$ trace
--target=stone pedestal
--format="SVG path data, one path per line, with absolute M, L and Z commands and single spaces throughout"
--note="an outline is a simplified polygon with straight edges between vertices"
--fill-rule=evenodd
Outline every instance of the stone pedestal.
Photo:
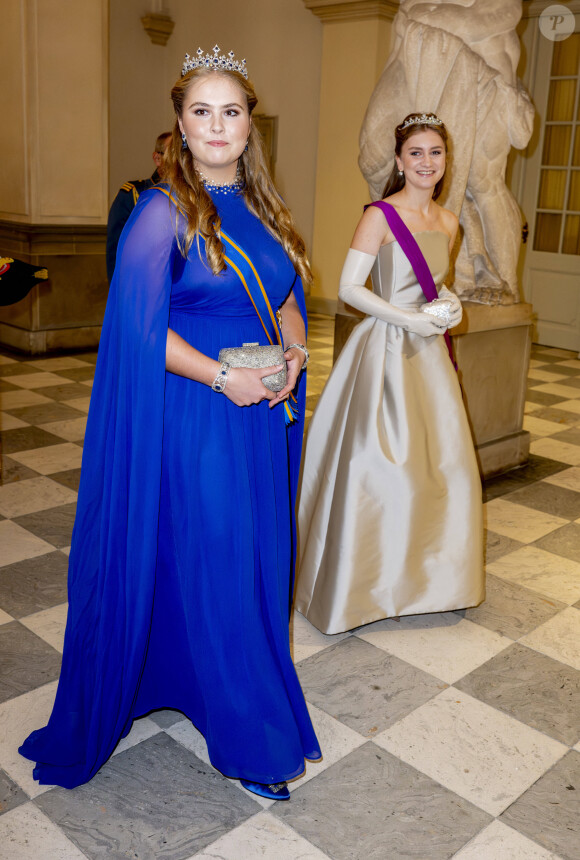
M 532 305 L 524 303 L 508 306 L 492 307 L 466 302 L 463 304 L 464 314 L 461 324 L 451 331 L 467 413 L 471 428 L 481 474 L 487 478 L 524 464 L 529 457 L 529 433 L 522 428 L 531 342 Z M 352 329 L 362 317 L 341 303 L 335 322 L 334 359 L 336 359 Z
M 451 333 L 468 417 L 472 431 L 481 472 L 484 478 L 509 470 L 526 462 L 529 455 L 529 433 L 522 428 L 531 343 L 532 305 L 525 303 L 495 307 L 465 302 L 463 321 Z
M 27 296 L 16 304 L 0 307 L 0 344 L 28 354 L 42 354 L 60 350 L 95 348 L 98 346 L 108 291 L 105 260 L 106 226 L 40 225 L 18 225 L 0 221 L 0 247 L 4 256 L 10 256 L 48 269 L 49 279 L 35 286 Z

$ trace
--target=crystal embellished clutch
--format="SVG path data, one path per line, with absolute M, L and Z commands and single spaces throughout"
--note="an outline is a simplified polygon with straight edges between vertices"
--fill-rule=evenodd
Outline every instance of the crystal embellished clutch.
M 269 367 L 275 365 L 283 364 L 283 370 L 262 378 L 263 384 L 272 391 L 277 392 L 283 389 L 286 384 L 287 372 L 283 350 L 280 345 L 271 345 L 263 346 L 256 343 L 244 343 L 241 347 L 221 348 L 217 361 L 229 363 L 231 367 L 243 367 L 254 368 Z
M 449 326 L 451 322 L 452 309 L 453 303 L 448 299 L 443 298 L 439 299 L 436 299 L 422 306 L 421 311 L 436 317 Z

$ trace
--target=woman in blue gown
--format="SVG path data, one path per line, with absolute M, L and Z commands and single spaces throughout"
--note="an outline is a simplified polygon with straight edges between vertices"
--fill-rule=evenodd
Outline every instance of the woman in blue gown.
M 301 279 L 310 275 L 302 241 L 267 172 L 259 136 L 250 119 L 256 99 L 243 64 L 216 54 L 187 58 L 182 77 L 171 91 L 177 117 L 168 159 L 168 184 L 143 193 L 122 235 L 103 329 L 86 434 L 78 505 L 69 565 L 69 605 L 62 670 L 53 711 L 47 726 L 29 735 L 20 752 L 35 763 L 34 776 L 41 783 L 73 787 L 89 780 L 106 761 L 136 718 L 158 708 L 181 709 L 205 736 L 212 763 L 227 776 L 241 779 L 248 790 L 281 800 L 289 796 L 285 783 L 304 772 L 304 758 L 318 760 L 320 752 L 290 655 L 288 627 L 295 550 L 294 505 L 302 435 L 300 419 L 287 425 L 289 394 L 297 398 L 299 415 L 304 402 L 305 314 Z M 277 336 L 284 343 L 289 383 L 276 395 L 261 380 L 275 369 L 226 368 L 217 361 L 219 349 L 251 342 L 266 344 Z

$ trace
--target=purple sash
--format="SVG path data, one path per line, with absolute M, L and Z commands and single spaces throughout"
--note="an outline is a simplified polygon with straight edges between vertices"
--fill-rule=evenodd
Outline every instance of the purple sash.
M 404 223 L 394 206 L 381 199 L 368 205 L 375 206 L 381 209 L 393 234 L 409 261 L 426 298 L 430 302 L 438 297 L 437 289 L 430 270 L 417 242 L 408 228 Z M 448 331 L 446 329 L 444 336 L 452 364 L 457 372 L 457 366 L 453 354 L 451 339 Z

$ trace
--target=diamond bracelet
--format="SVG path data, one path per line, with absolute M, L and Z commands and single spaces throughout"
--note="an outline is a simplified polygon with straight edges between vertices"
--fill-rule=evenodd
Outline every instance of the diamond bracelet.
M 227 384 L 228 376 L 231 366 L 228 362 L 221 362 L 220 369 L 212 385 L 212 390 L 219 393 L 223 393 Z
M 302 370 L 306 367 L 309 361 L 309 353 L 305 345 L 297 343 L 292 343 L 284 349 L 284 354 L 288 351 L 293 348 L 297 348 L 302 351 L 305 356 L 305 359 L 302 366 Z

